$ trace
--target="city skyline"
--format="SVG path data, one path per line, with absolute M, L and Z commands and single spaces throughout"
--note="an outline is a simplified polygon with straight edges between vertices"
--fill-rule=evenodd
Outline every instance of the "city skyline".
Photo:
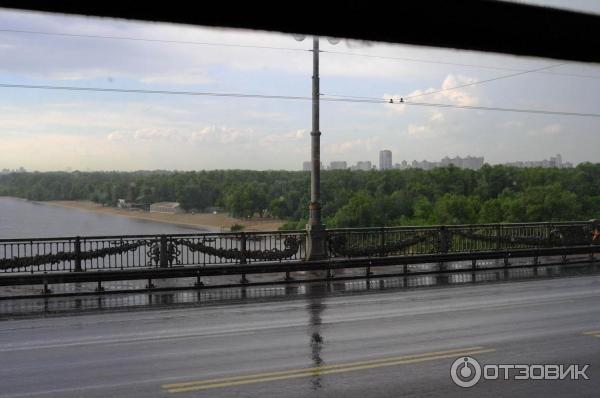
M 494 166 L 499 165 L 524 168 L 531 167 L 552 168 L 550 167 L 563 168 L 570 168 L 577 165 L 567 161 L 563 161 L 561 153 L 547 159 L 537 160 L 520 160 L 513 162 L 497 163 L 493 164 L 484 162 L 484 156 L 474 156 L 468 155 L 463 158 L 459 156 L 452 158 L 445 156 L 438 162 L 434 161 L 424 160 L 420 161 L 415 159 L 411 161 L 404 159 L 399 163 L 393 163 L 391 167 L 384 169 L 398 169 L 403 170 L 412 168 L 416 168 L 428 170 L 438 167 L 445 167 L 451 164 L 457 167 L 474 170 L 479 170 L 485 163 Z M 370 160 L 357 161 L 353 166 L 344 160 L 331 160 L 328 165 L 321 160 L 321 170 L 382 170 L 381 165 L 378 169 Z M 0 169 L 0 174 L 6 174 L 18 172 L 21 173 L 31 171 L 36 172 L 40 170 L 27 170 L 22 166 L 14 168 L 4 168 Z M 310 171 L 312 167 L 310 159 L 302 162 L 302 171 Z M 77 171 L 82 171 L 86 172 L 103 170 L 91 170 L 89 169 L 81 170 L 68 167 L 63 170 L 51 170 L 68 172 Z M 191 171 L 212 170 L 210 169 L 184 170 L 175 170 L 170 171 Z M 153 171 L 151 170 L 138 169 L 133 171 Z M 392 154 L 390 150 L 390 163 L 392 160 Z M 165 169 L 155 169 L 153 170 L 168 171 Z M 213 170 L 227 170 L 225 169 L 212 169 Z M 282 169 L 272 169 L 275 170 L 284 170 Z
M 496 164 L 486 163 L 483 156 L 474 156 L 468 155 L 465 157 L 456 156 L 452 158 L 445 156 L 437 162 L 425 160 L 420 161 L 416 160 L 408 161 L 404 159 L 399 163 L 392 163 L 393 153 L 389 150 L 381 150 L 379 153 L 379 167 L 377 167 L 369 160 L 358 161 L 355 165 L 349 165 L 347 161 L 341 160 L 330 161 L 327 167 L 321 160 L 321 170 L 371 170 L 406 169 L 415 168 L 428 170 L 439 167 L 446 167 L 450 165 L 465 169 L 478 170 L 485 164 L 496 165 L 501 165 L 525 168 L 530 167 L 553 168 L 570 168 L 575 165 L 571 162 L 567 161 L 563 162 L 562 155 L 558 154 L 547 159 L 539 160 L 522 160 L 514 162 L 494 163 Z M 311 167 L 310 161 L 303 161 L 303 171 L 310 171 Z M 381 166 L 385 163 L 384 167 Z
M 533 167 L 550 168 L 554 167 L 559 168 L 571 168 L 577 165 L 567 161 L 563 161 L 561 153 L 547 159 L 537 160 L 524 160 L 492 164 L 484 162 L 484 156 L 474 156 L 468 155 L 463 158 L 459 156 L 452 158 L 446 156 L 439 161 L 417 160 L 408 161 L 404 159 L 399 163 L 393 163 L 392 166 L 384 169 L 405 169 L 416 168 L 428 170 L 438 167 L 445 167 L 451 165 L 461 168 L 477 170 L 485 164 L 496 165 L 501 165 L 524 168 Z M 353 166 L 344 160 L 333 160 L 327 165 L 322 160 L 320 163 L 320 170 L 382 170 L 381 163 L 379 168 L 369 160 L 358 161 Z M 21 173 L 30 171 L 37 172 L 40 170 L 28 170 L 21 166 L 17 168 L 4 168 L 0 169 L 0 174 Z M 92 170 L 88 169 L 80 170 L 68 167 L 63 170 L 52 170 L 59 172 L 68 172 L 77 171 L 82 172 L 103 171 L 101 170 Z M 311 161 L 304 161 L 302 164 L 302 171 L 311 171 Z M 159 171 L 191 171 L 210 170 L 212 169 L 185 170 L 175 170 L 153 169 Z M 390 155 L 389 162 L 393 160 L 393 154 L 388 150 Z M 135 171 L 153 171 L 140 169 Z

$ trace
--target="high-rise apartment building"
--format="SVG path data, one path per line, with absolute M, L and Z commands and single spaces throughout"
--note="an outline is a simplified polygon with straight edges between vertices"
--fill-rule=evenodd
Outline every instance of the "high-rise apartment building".
M 379 170 L 387 170 L 392 169 L 392 154 L 391 150 L 383 150 L 379 152 Z

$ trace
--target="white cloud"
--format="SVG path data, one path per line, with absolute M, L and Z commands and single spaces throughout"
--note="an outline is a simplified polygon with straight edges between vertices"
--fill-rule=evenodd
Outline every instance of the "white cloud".
M 432 88 L 415 90 L 407 95 L 408 101 L 421 102 L 421 101 L 430 102 L 447 102 L 462 106 L 471 106 L 478 105 L 480 101 L 473 93 L 475 89 L 472 87 L 457 88 L 453 90 L 453 87 L 458 87 L 466 84 L 470 84 L 476 82 L 476 78 L 460 75 L 449 74 L 442 82 L 440 87 L 436 88 L 430 87 Z M 415 97 L 414 99 L 410 99 L 410 97 Z
M 122 133 L 124 132 L 117 131 L 116 131 L 109 133 L 107 136 L 107 140 L 113 142 L 123 141 L 127 138 L 127 134 Z
M 455 104 L 461 106 L 473 106 L 479 104 L 480 100 L 473 92 L 473 88 L 467 87 L 458 89 L 450 89 L 458 86 L 475 82 L 475 78 L 459 75 L 454 75 L 450 74 L 445 77 L 439 88 L 430 88 L 423 90 L 415 90 L 407 95 L 403 96 L 398 94 L 384 94 L 383 99 L 387 100 L 392 99 L 394 103 L 389 103 L 384 106 L 394 114 L 405 114 L 408 105 L 399 105 L 402 100 L 409 102 L 421 102 L 444 103 Z M 446 113 L 454 110 L 447 110 L 429 109 L 430 115 L 427 124 L 408 124 L 407 131 L 410 136 L 422 138 L 435 136 L 440 134 L 430 124 L 440 124 L 447 120 Z M 432 93 L 427 95 L 422 94 Z
M 193 132 L 189 136 L 190 140 L 194 142 L 228 144 L 246 141 L 253 136 L 254 130 L 250 128 L 234 128 L 226 126 L 220 126 L 212 125 Z
M 160 140 L 167 140 L 171 141 L 175 139 L 178 140 L 182 138 L 175 129 L 169 128 L 143 128 L 136 130 L 133 134 L 133 138 L 137 140 L 147 140 L 151 141 Z

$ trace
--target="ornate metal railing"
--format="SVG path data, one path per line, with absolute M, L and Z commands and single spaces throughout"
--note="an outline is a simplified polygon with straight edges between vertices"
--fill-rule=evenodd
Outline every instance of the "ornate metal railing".
M 18 272 L 85 271 L 89 270 L 184 266 L 189 265 L 246 264 L 258 262 L 274 262 L 303 259 L 305 254 L 305 231 L 293 231 L 277 232 L 220 233 L 181 235 L 159 235 L 80 237 L 0 240 L 0 272 Z
M 596 244 L 600 245 L 600 223 L 596 221 L 582 222 L 493 224 L 416 227 L 400 227 L 337 229 L 328 231 L 328 248 L 331 257 L 376 257 L 424 254 L 496 251 L 515 249 L 542 248 Z
M 305 260 L 306 231 L 274 231 L 268 232 L 213 233 L 197 234 L 121 236 L 49 238 L 0 240 L 0 273 L 32 273 L 62 271 L 112 270 L 142 268 L 165 268 L 183 266 L 240 265 L 256 263 L 274 263 Z M 407 256 L 430 254 L 493 252 L 511 250 L 590 245 L 600 245 L 600 223 L 596 221 L 582 222 L 461 225 L 447 226 L 333 229 L 327 230 L 327 245 L 330 258 L 345 258 Z

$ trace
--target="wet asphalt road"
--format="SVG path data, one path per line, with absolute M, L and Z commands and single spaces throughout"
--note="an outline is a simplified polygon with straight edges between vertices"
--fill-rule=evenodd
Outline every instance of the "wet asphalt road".
M 600 275 L 570 278 L 322 297 L 326 286 L 312 283 L 306 297 L 281 301 L 171 309 L 164 309 L 0 321 L 0 397 L 353 397 L 544 396 L 600 396 L 600 338 L 589 332 L 600 331 Z M 450 367 L 455 358 L 470 354 L 484 364 L 500 363 L 507 364 L 591 364 L 586 373 L 591 380 L 569 381 L 482 380 L 472 388 L 459 388 L 450 380 Z

